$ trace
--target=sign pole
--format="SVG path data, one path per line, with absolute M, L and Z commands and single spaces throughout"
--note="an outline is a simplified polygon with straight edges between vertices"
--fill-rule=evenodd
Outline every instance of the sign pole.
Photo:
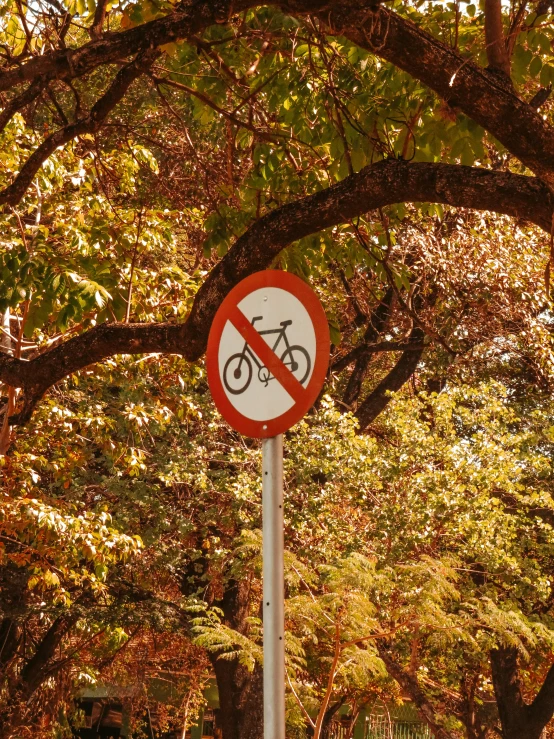
M 263 646 L 264 659 L 263 682 L 264 720 L 264 739 L 285 739 L 285 661 L 284 638 L 284 528 L 283 505 L 283 435 L 279 435 L 262 440 L 262 495 L 263 529 Z

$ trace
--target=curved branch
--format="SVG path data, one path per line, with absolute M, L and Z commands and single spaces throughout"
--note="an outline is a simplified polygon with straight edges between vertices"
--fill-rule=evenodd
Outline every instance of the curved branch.
M 22 423 L 29 419 L 35 405 L 50 386 L 76 371 L 115 354 L 178 353 L 190 361 L 196 361 L 205 351 L 209 330 L 216 311 L 229 290 L 246 276 L 269 267 L 280 251 L 294 241 L 327 228 L 350 221 L 363 213 L 398 202 L 435 202 L 461 207 L 497 212 L 535 223 L 548 232 L 552 223 L 553 198 L 547 186 L 539 180 L 510 173 L 453 165 L 388 160 L 367 167 L 325 190 L 275 209 L 253 223 L 211 272 L 197 294 L 189 318 L 182 324 L 102 324 L 55 347 L 27 362 L 7 355 L 0 355 L 0 381 L 24 390 L 23 407 L 11 422 Z M 419 353 L 414 349 L 408 355 L 413 358 Z
M 384 409 L 392 399 L 390 394 L 398 391 L 408 381 L 415 371 L 423 353 L 424 349 L 423 345 L 424 333 L 419 327 L 415 327 L 410 334 L 410 340 L 415 344 L 419 344 L 420 348 L 416 350 L 406 350 L 388 374 L 360 405 L 355 414 L 359 422 L 360 430 L 364 430 Z
M 347 222 L 368 211 L 399 202 L 433 202 L 501 213 L 535 223 L 550 233 L 554 200 L 548 187 L 538 179 L 513 174 L 457 165 L 426 163 L 410 163 L 398 160 L 387 160 L 366 167 L 328 189 L 278 208 L 256 221 L 240 238 L 213 270 L 197 294 L 188 322 L 190 327 L 190 359 L 197 359 L 205 349 L 209 327 L 219 304 L 234 285 L 253 272 L 267 268 L 282 249 L 294 241 L 338 224 Z
M 23 92 L 15 96 L 8 102 L 0 113 L 0 133 L 3 131 L 8 123 L 15 114 L 35 100 L 48 84 L 48 78 L 41 78 L 39 77 L 32 82 Z
M 97 131 L 110 112 L 122 99 L 131 85 L 152 63 L 159 52 L 155 50 L 150 50 L 138 56 L 130 63 L 120 69 L 106 92 L 94 105 L 88 115 L 58 130 L 45 139 L 42 143 L 25 162 L 12 183 L 0 192 L 0 204 L 16 205 L 21 200 L 41 166 L 52 154 L 59 147 L 70 141 L 77 136 L 87 133 L 93 133 Z
M 358 45 L 385 59 L 431 88 L 453 108 L 458 108 L 492 134 L 514 155 L 537 175 L 554 187 L 554 130 L 533 107 L 520 99 L 509 82 L 495 72 L 481 68 L 418 27 L 415 23 L 371 1 L 352 3 L 335 0 L 274 0 L 272 4 L 293 15 L 316 14 L 333 35 L 344 35 Z M 212 24 L 226 22 L 232 14 L 259 5 L 259 0 L 197 0 L 168 15 L 121 32 L 107 34 L 76 49 L 64 49 L 31 58 L 27 63 L 12 67 L 0 73 L 0 92 L 42 76 L 66 80 L 81 76 L 102 64 L 109 64 L 197 34 Z
M 0 91 L 4 91 L 26 81 L 31 81 L 40 76 L 50 75 L 61 80 L 67 80 L 82 76 L 99 65 L 112 63 L 151 49 L 158 48 L 168 43 L 177 41 L 204 30 L 208 26 L 227 20 L 232 12 L 255 5 L 255 2 L 234 2 L 230 0 L 204 0 L 196 3 L 180 3 L 183 9 L 124 31 L 106 34 L 100 39 L 92 41 L 76 49 L 64 49 L 34 57 L 26 63 L 0 72 Z
M 162 353 L 177 353 L 186 355 L 186 324 L 127 324 L 103 323 L 58 345 L 29 361 L 20 360 L 5 354 L 0 354 L 0 378 L 6 385 L 24 389 L 23 405 L 18 414 L 12 417 L 11 423 L 25 423 L 30 417 L 34 408 L 47 389 L 60 380 L 85 367 L 103 360 L 116 354 Z
M 317 9 L 320 4 L 317 0 L 286 0 L 280 5 L 291 12 L 308 12 L 316 14 L 333 35 L 344 35 L 359 46 L 392 63 L 433 90 L 453 108 L 460 110 L 487 130 L 527 167 L 554 187 L 554 130 L 537 111 L 519 98 L 510 83 L 502 75 L 479 67 L 448 46 L 424 31 L 411 21 L 381 6 L 372 13 L 368 6 L 351 3 L 330 11 Z

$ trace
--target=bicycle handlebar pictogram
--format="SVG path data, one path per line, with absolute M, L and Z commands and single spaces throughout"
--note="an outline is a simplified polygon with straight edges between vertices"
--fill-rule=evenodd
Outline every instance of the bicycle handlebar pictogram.
M 225 364 L 223 371 L 223 383 L 228 392 L 234 395 L 240 395 L 248 389 L 252 380 L 254 363 L 258 369 L 258 378 L 265 388 L 274 377 L 265 365 L 259 361 L 246 341 L 242 351 L 231 355 Z M 271 349 L 276 354 L 280 344 L 284 344 L 284 350 L 280 356 L 281 361 L 294 374 L 302 385 L 310 375 L 311 367 L 311 360 L 308 351 L 300 345 L 290 345 L 287 335 L 287 328 L 293 323 L 292 319 L 280 322 L 280 328 L 259 331 L 260 336 L 277 334 L 276 339 Z M 251 324 L 263 319 L 263 315 L 252 318 Z

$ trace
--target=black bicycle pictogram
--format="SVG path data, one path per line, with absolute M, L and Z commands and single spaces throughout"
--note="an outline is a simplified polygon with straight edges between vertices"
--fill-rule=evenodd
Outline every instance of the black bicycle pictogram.
M 243 350 L 230 356 L 225 364 L 223 372 L 223 383 L 228 392 L 235 395 L 239 395 L 246 391 L 252 379 L 253 371 L 252 362 L 258 367 L 258 379 L 266 388 L 270 380 L 275 379 L 267 367 L 260 362 L 246 341 Z M 283 341 L 285 348 L 280 358 L 284 365 L 288 367 L 302 385 L 308 377 L 311 370 L 311 361 L 308 351 L 300 345 L 290 345 L 288 339 L 286 330 L 293 323 L 292 319 L 280 322 L 280 328 L 264 330 L 259 332 L 261 336 L 274 334 L 278 335 L 271 349 L 276 355 L 279 344 Z M 263 315 L 252 318 L 251 324 L 263 319 Z

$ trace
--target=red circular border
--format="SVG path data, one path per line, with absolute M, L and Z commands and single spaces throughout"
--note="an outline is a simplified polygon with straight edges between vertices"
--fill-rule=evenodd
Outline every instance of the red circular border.
M 218 409 L 229 424 L 243 435 L 254 438 L 266 438 L 278 435 L 289 429 L 301 419 L 313 405 L 325 380 L 329 362 L 330 346 L 329 328 L 325 313 L 317 296 L 307 284 L 291 273 L 274 270 L 265 270 L 251 275 L 243 280 L 230 291 L 219 308 L 212 324 L 209 336 L 206 357 L 208 380 L 213 399 Z M 313 372 L 306 390 L 305 400 L 296 404 L 282 415 L 267 421 L 255 421 L 238 412 L 228 399 L 222 384 L 219 371 L 218 353 L 221 336 L 228 319 L 229 308 L 238 305 L 244 297 L 256 290 L 265 287 L 277 287 L 288 291 L 298 298 L 306 309 L 313 323 L 316 341 L 316 353 Z

